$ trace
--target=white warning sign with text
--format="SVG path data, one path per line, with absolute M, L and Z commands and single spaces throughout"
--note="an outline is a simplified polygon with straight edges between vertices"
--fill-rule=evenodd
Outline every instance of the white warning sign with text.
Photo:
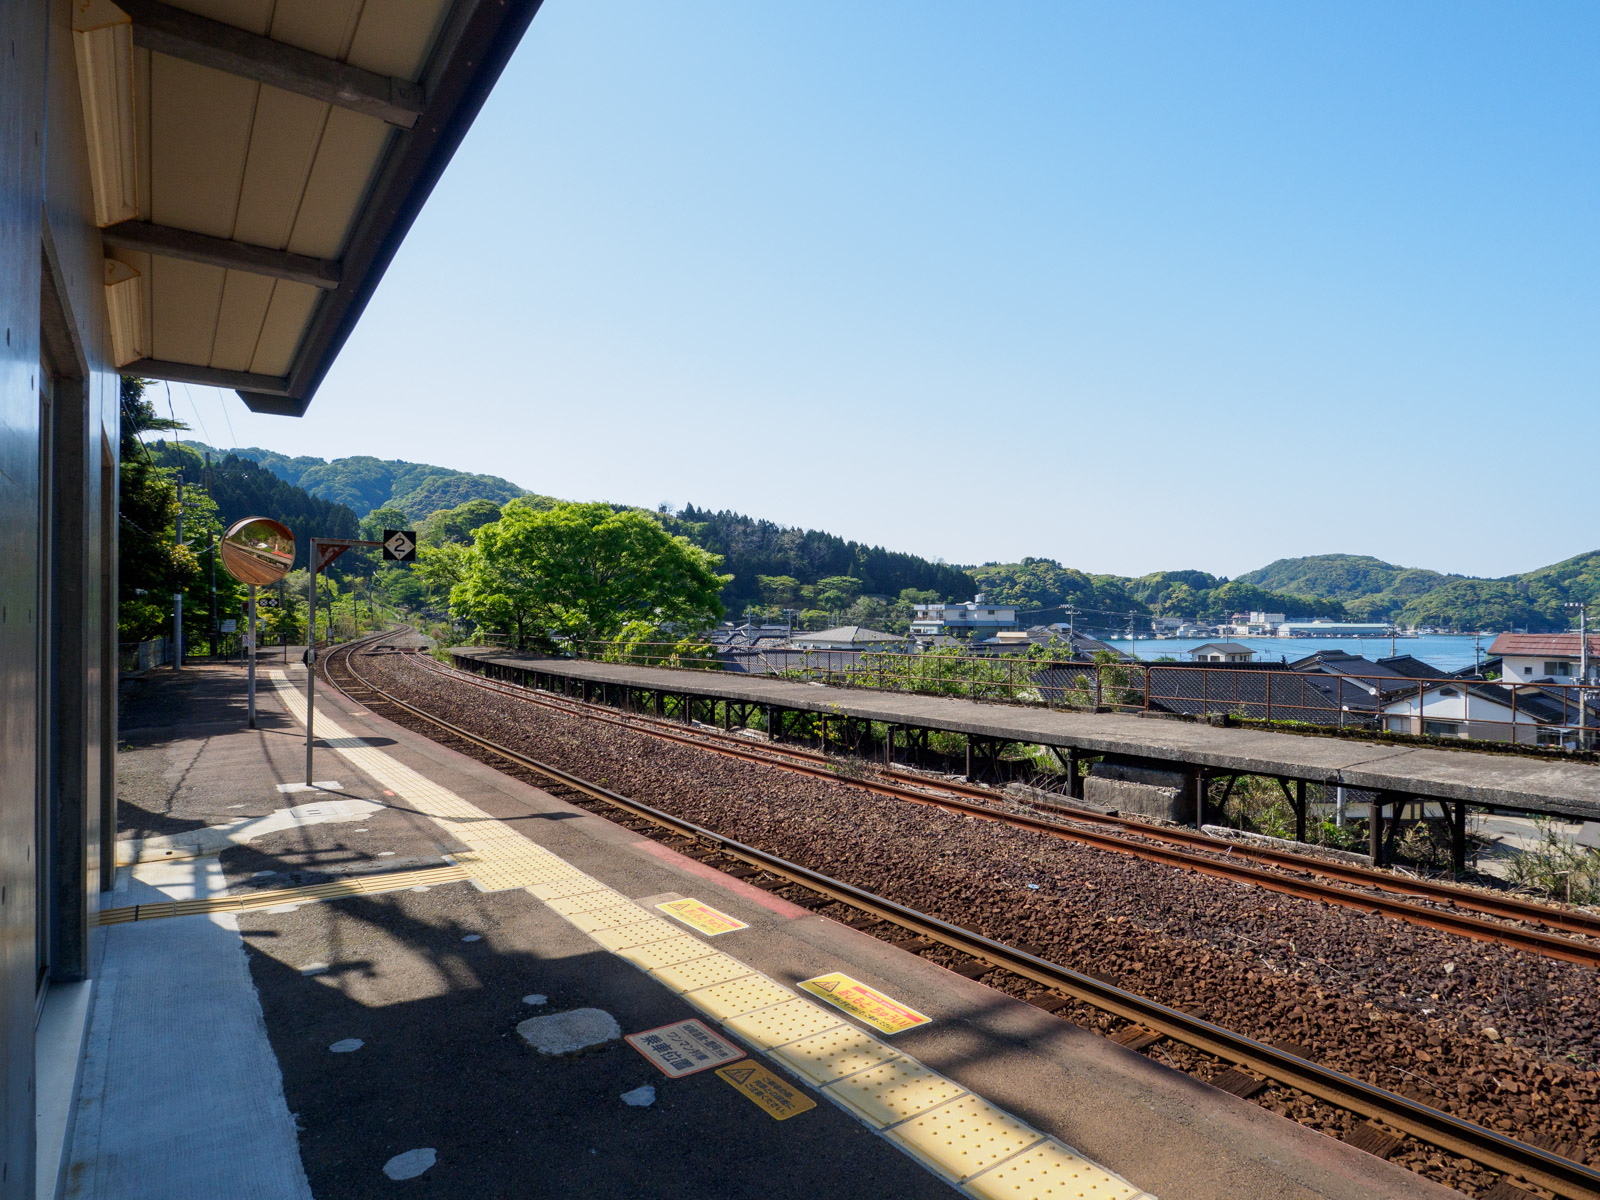
M 692 1019 L 626 1036 L 626 1041 L 646 1057 L 668 1077 L 677 1078 L 726 1064 L 745 1057 L 743 1051 L 714 1032 L 699 1020 Z

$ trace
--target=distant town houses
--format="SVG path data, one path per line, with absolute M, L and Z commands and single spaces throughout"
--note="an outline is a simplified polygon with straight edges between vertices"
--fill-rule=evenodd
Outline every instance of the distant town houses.
M 946 651 L 966 657 L 1024 656 L 1041 647 L 1053 652 L 1032 670 L 1039 697 L 1052 702 L 1134 695 L 1136 703 L 1174 714 L 1288 721 L 1442 738 L 1466 738 L 1585 749 L 1600 741 L 1600 635 L 1591 636 L 1585 649 L 1578 634 L 1500 634 L 1489 647 L 1487 661 L 1451 673 L 1406 653 L 1371 659 L 1339 649 L 1322 650 L 1291 660 L 1262 661 L 1247 639 L 1263 637 L 1383 637 L 1395 632 L 1387 623 L 1287 619 L 1284 613 L 1238 612 L 1217 626 L 1170 617 L 1152 618 L 1151 633 L 1157 637 L 1206 637 L 1180 662 L 1168 658 L 1139 664 L 1107 643 L 1062 622 L 1023 627 L 1016 606 L 989 602 L 981 592 L 973 600 L 918 604 L 906 635 L 855 625 L 799 633 L 787 625 L 725 624 L 709 635 L 727 669 L 757 673 L 795 671 L 832 676 L 886 661 L 880 656 Z M 1129 664 L 1129 677 L 1102 675 L 1106 661 Z
M 815 632 L 794 634 L 789 644 L 796 649 L 817 650 L 885 650 L 904 647 L 909 638 L 856 625 L 851 625 Z
M 912 635 L 920 637 L 949 636 L 964 637 L 976 635 L 990 636 L 1000 631 L 1018 629 L 1017 607 L 986 602 L 984 594 L 980 592 L 973 601 L 918 604 L 910 628 Z

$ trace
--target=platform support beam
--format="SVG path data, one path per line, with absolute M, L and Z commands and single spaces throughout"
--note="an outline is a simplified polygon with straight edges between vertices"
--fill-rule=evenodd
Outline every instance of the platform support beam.
M 1387 798 L 1387 793 L 1379 792 L 1373 795 L 1369 803 L 1369 853 L 1374 867 L 1383 865 L 1384 861 L 1383 827 L 1384 823 L 1383 809 Z
M 1453 806 L 1446 806 L 1449 810 L 1447 814 L 1451 821 L 1451 855 L 1453 872 L 1457 875 L 1464 873 L 1466 868 L 1466 817 L 1467 803 L 1463 800 L 1455 802 Z
M 1192 785 L 1194 790 L 1195 810 L 1195 828 L 1199 829 L 1206 823 L 1206 810 L 1207 794 L 1209 786 L 1209 773 L 1205 767 L 1201 766 L 1193 769 L 1192 774 Z
M 1296 818 L 1296 840 L 1304 844 L 1307 837 L 1307 797 L 1306 780 L 1296 780 L 1294 790 L 1295 794 L 1294 807 Z

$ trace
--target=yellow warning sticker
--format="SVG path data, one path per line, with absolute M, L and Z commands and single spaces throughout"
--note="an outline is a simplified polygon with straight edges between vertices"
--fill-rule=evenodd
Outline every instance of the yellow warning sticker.
M 815 1101 L 761 1065 L 750 1061 L 717 1069 L 715 1073 L 760 1107 L 776 1120 L 782 1121 L 816 1107 Z
M 657 909 L 705 934 L 712 936 L 747 928 L 748 924 L 694 899 L 683 899 L 657 904 Z
M 817 996 L 828 1003 L 869 1024 L 886 1034 L 893 1034 L 930 1022 L 931 1018 L 844 974 L 832 973 L 798 983 L 799 987 Z

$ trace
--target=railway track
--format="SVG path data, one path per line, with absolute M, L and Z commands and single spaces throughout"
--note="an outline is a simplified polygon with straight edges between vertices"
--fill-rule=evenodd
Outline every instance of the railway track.
M 404 700 L 360 674 L 354 651 L 378 638 L 335 649 L 321 661 L 328 682 L 365 707 L 387 707 L 463 743 L 482 756 L 508 763 L 587 807 L 619 814 L 624 825 L 665 835 L 669 844 L 705 861 L 733 866 L 733 872 L 773 891 L 790 890 L 807 907 L 837 903 L 862 916 L 847 923 L 883 936 L 887 928 L 910 936 L 909 948 L 943 947 L 984 965 L 978 975 L 1001 971 L 1045 989 L 1030 1000 L 1048 1011 L 1059 1011 L 1074 1002 L 1125 1020 L 1132 1035 L 1116 1039 L 1137 1049 L 1163 1037 L 1212 1057 L 1241 1079 L 1259 1077 L 1383 1124 L 1363 1126 L 1369 1143 L 1390 1138 L 1384 1126 L 1508 1176 L 1572 1200 L 1600 1200 L 1600 1172 L 1556 1151 L 1524 1142 L 1314 1062 L 1287 1043 L 1274 1044 L 1254 1039 L 953 923 L 831 877 L 617 793 L 471 731 Z M 1527 1195 L 1513 1183 L 1503 1183 L 1502 1196 Z
M 1574 911 L 1266 848 L 1223 843 L 1206 835 L 1051 805 L 1051 817 L 1029 817 L 1016 812 L 1019 800 L 994 789 L 889 771 L 847 779 L 849 783 L 881 795 L 1032 830 L 1103 849 L 1224 878 L 1307 899 L 1313 899 L 1588 966 L 1600 967 L 1600 943 L 1529 928 L 1528 922 L 1600 940 L 1600 918 Z M 797 747 L 762 745 L 716 731 L 618 713 L 613 708 L 478 676 L 417 656 L 418 666 L 459 683 L 498 693 L 725 756 L 839 782 L 838 759 Z

